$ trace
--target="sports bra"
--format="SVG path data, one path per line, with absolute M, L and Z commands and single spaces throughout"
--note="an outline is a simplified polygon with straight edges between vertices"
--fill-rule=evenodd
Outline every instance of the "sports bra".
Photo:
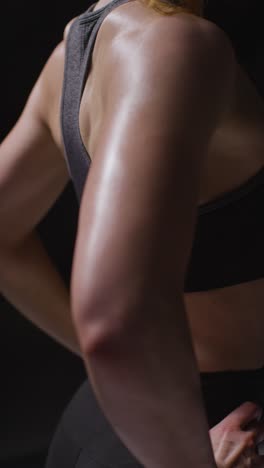
M 264 166 L 260 171 L 243 184 L 227 193 L 197 207 L 197 218 L 192 249 L 185 278 L 184 291 L 189 293 L 220 288 L 258 279 L 264 277 L 264 251 L 263 247 L 264 231 L 264 220 L 262 213 L 264 198 Z M 105 6 L 93 12 L 94 3 L 72 23 L 67 37 L 66 44 L 63 84 L 60 114 L 60 120 L 64 149 L 64 155 L 77 198 L 80 204 L 85 181 L 88 175 L 91 159 L 83 143 L 79 126 L 79 116 L 81 99 L 91 63 L 92 54 L 97 34 L 102 22 L 109 12 L 130 0 L 113 0 Z M 209 12 L 212 1 L 208 1 L 207 7 Z M 217 22 L 211 15 L 210 20 Z M 235 13 L 238 15 L 238 5 Z M 238 48 L 233 47 L 236 53 Z

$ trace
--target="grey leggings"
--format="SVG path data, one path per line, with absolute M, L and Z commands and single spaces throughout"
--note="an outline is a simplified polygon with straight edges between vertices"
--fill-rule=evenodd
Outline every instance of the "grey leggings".
M 45 468 L 143 468 L 142 466 L 122 443 L 105 418 L 98 404 L 88 380 L 86 380 L 79 389 L 65 410 L 55 432 L 49 451 Z M 264 367 L 256 370 L 229 371 L 200 374 L 205 408 L 210 428 L 217 424 L 234 409 L 245 401 L 252 401 L 264 406 Z

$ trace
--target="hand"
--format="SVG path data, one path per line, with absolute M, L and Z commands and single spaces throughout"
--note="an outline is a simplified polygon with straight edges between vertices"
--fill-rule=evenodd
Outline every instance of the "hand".
M 215 460 L 218 468 L 250 468 L 248 467 L 264 468 L 264 457 L 255 452 L 256 445 L 259 441 L 264 439 L 264 426 L 263 422 L 257 422 L 261 418 L 256 415 L 256 411 L 261 408 L 253 402 L 245 402 L 229 414 L 219 423 L 210 430 L 209 433 L 213 449 Z

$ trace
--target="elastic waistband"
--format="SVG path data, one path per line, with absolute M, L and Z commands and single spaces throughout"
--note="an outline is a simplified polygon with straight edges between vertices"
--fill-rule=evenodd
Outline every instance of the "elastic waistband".
M 254 369 L 250 369 L 234 370 L 233 369 L 221 371 L 209 372 L 201 372 L 200 375 L 201 379 L 206 380 L 214 380 L 218 378 L 220 379 L 227 378 L 244 378 L 244 377 L 248 378 L 262 374 L 264 374 L 264 364 L 262 367 Z

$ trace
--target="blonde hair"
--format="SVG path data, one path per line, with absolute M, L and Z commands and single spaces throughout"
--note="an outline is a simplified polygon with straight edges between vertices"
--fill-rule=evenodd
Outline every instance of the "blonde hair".
M 185 12 L 186 13 L 197 14 L 197 0 L 175 0 L 171 1 L 167 0 L 141 0 L 143 4 L 149 8 L 154 10 L 162 15 L 173 15 L 179 13 Z

